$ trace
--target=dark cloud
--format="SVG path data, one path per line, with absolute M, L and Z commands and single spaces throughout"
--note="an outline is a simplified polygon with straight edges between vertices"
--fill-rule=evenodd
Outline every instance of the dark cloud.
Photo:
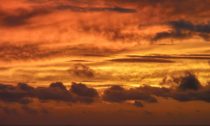
M 66 5 L 63 5 L 55 7 L 59 10 L 70 10 L 76 12 L 112 12 L 127 13 L 134 13 L 137 11 L 134 9 L 130 8 L 114 7 L 91 7 L 93 8 L 89 7 L 82 7 L 76 6 Z
M 197 79 L 196 75 L 191 72 L 187 71 L 184 72 L 176 73 L 175 73 L 171 75 L 169 75 L 163 78 L 162 84 L 164 84 L 171 85 L 171 86 L 183 91 L 188 90 L 198 90 L 202 88 L 202 87 L 199 80 Z
M 98 92 L 93 88 L 90 88 L 85 85 L 81 83 L 77 83 L 73 82 L 71 86 L 71 90 L 70 88 L 71 92 L 72 92 L 78 95 L 78 96 L 91 97 L 97 97 L 98 96 Z
M 156 99 L 155 101 L 153 96 L 167 98 L 171 98 L 178 101 L 182 102 L 193 101 L 199 101 L 210 102 L 210 88 L 208 87 L 203 88 L 198 90 L 193 90 L 187 89 L 189 90 L 183 90 L 167 88 L 149 87 L 140 87 L 135 89 L 136 94 L 132 94 L 136 97 L 130 97 L 133 99 L 127 99 L 126 93 L 120 93 L 115 91 L 114 93 L 112 92 L 107 94 L 105 91 L 105 97 L 106 99 L 104 100 L 111 102 L 122 102 L 128 100 L 139 100 L 149 102 L 157 102 L 157 101 Z M 147 95 L 143 95 L 137 92 L 143 92 Z M 145 97 L 146 96 L 148 97 Z M 147 99 L 148 98 L 150 99 Z
M 113 59 L 109 61 L 116 62 L 120 62 L 135 63 L 172 63 L 175 62 L 167 59 L 154 58 L 146 57 L 132 57 L 134 58 L 131 57 L 129 58 L 125 58 Z
M 55 12 L 58 11 L 63 11 L 68 10 L 66 11 L 81 12 L 108 12 L 127 13 L 135 13 L 136 11 L 136 10 L 132 8 L 114 7 L 82 7 L 73 5 L 65 4 L 58 4 L 55 6 L 45 6 L 35 7 L 28 10 L 26 9 L 20 8 L 16 10 L 13 14 L 2 11 L 0 13 L 1 14 L 0 23 L 1 25 L 7 27 L 11 27 L 20 26 L 28 24 L 30 19 Z
M 112 87 L 105 90 L 103 95 L 103 99 L 106 101 L 115 102 L 123 102 L 127 100 L 127 96 L 126 93 L 125 95 L 126 91 L 123 87 L 119 86 L 112 86 Z
M 113 102 L 124 102 L 130 100 L 134 100 L 134 105 L 139 104 L 136 101 L 143 101 L 151 103 L 157 102 L 157 100 L 155 97 L 171 98 L 178 101 L 182 102 L 193 101 L 199 101 L 210 102 L 210 90 L 209 86 L 202 87 L 199 81 L 195 75 L 191 73 L 188 72 L 184 74 L 186 75 L 176 78 L 174 78 L 174 82 L 177 84 L 176 88 L 153 87 L 147 86 L 136 88 L 129 89 L 125 89 L 120 86 L 112 86 L 112 87 L 105 90 L 103 95 L 103 99 L 106 101 Z M 141 102 L 139 105 L 141 106 Z
M 29 84 L 23 83 L 18 83 L 17 88 L 21 90 L 27 91 L 31 91 L 35 89 L 33 87 L 28 85 Z
M 57 83 L 53 83 L 48 87 L 41 87 L 33 88 L 27 85 L 28 84 L 23 84 L 21 83 L 16 86 L 7 85 L 3 84 L 0 85 L 0 100 L 6 102 L 26 104 L 31 103 L 33 98 L 38 99 L 41 101 L 49 101 L 68 102 L 72 103 L 77 102 L 86 103 L 90 103 L 94 102 L 97 97 L 98 97 L 98 93 L 95 89 L 87 87 L 86 85 L 82 84 L 73 83 L 72 87 L 71 87 L 70 91 L 66 89 L 66 87 L 60 82 L 55 82 Z
M 179 31 L 171 31 L 169 32 L 161 32 L 156 34 L 152 39 L 152 41 L 156 41 L 164 39 L 186 39 L 192 37 L 191 34 L 192 33 L 186 33 Z
M 175 21 L 169 22 L 169 25 L 173 27 L 174 29 L 179 30 L 186 30 L 194 32 L 205 33 L 210 33 L 210 23 L 204 24 L 194 24 L 190 22 L 182 20 L 178 20 L 180 21 Z
M 184 77 L 183 76 L 180 80 L 180 83 L 178 88 L 181 90 L 189 90 L 189 89 L 193 90 L 197 90 L 201 88 L 202 87 L 199 81 L 195 75 L 189 72 L 187 72 Z
M 133 89 L 127 89 L 129 90 L 122 88 L 124 87 L 118 86 L 113 86 L 109 88 L 104 91 L 103 98 L 105 101 L 114 102 L 124 102 L 130 100 L 140 100 L 145 101 L 151 103 L 156 103 L 157 101 L 157 99 L 151 95 L 146 93 L 147 92 L 143 92 L 139 90 Z
M 172 27 L 172 30 L 167 32 L 161 32 L 156 34 L 152 39 L 154 41 L 160 40 L 163 39 L 180 39 L 191 38 L 193 36 L 199 36 L 204 39 L 209 39 L 210 29 L 210 23 L 200 24 L 195 24 L 191 22 L 182 20 L 178 20 L 180 21 L 172 21 L 167 24 L 171 27 Z
M 31 92 L 26 91 L 19 88 L 17 88 L 13 86 L 8 85 L 0 84 L 0 100 L 2 100 L 8 102 L 17 102 L 22 104 L 26 104 L 30 103 L 30 99 L 27 99 L 29 98 L 27 97 L 32 95 Z
M 67 90 L 65 86 L 64 86 L 62 82 L 57 82 L 50 84 L 50 87 L 53 88 L 57 88 L 63 90 Z
M 93 78 L 95 75 L 94 71 L 90 68 L 87 66 L 83 64 L 77 64 L 73 65 L 73 66 L 69 71 L 70 74 L 76 77 L 87 78 Z
M 200 82 L 194 74 L 188 72 L 183 75 L 178 77 L 174 76 L 171 82 L 176 83 L 176 87 L 171 87 L 167 88 L 163 87 L 158 87 L 144 86 L 127 89 L 120 86 L 115 85 L 105 89 L 101 96 L 96 89 L 88 87 L 84 84 L 80 83 L 72 83 L 70 89 L 68 89 L 60 82 L 53 83 L 47 87 L 40 87 L 34 88 L 26 84 L 21 83 L 16 86 L 14 86 L 3 84 L 0 85 L 0 101 L 8 103 L 18 103 L 23 105 L 27 105 L 33 101 L 33 99 L 37 99 L 41 102 L 53 101 L 55 102 L 78 103 L 93 103 L 100 100 L 112 103 L 123 103 L 128 101 L 132 101 L 134 106 L 141 107 L 145 106 L 141 102 L 152 103 L 158 103 L 157 97 L 170 98 L 181 102 L 194 101 L 202 101 L 210 103 L 210 86 L 204 86 L 206 87 L 201 86 Z
M 54 101 L 58 101 L 62 102 L 60 101 L 69 102 L 74 102 L 76 101 L 70 92 L 66 90 L 64 90 L 59 87 L 60 88 L 56 87 L 38 87 L 34 92 L 34 97 L 44 101 L 49 100 Z
M 3 26 L 10 27 L 19 26 L 23 25 L 28 24 L 28 20 L 34 17 L 39 16 L 50 13 L 50 10 L 45 9 L 41 8 L 39 9 L 35 9 L 31 11 L 25 10 L 16 10 L 20 13 L 16 14 L 4 14 L 3 18 L 0 20 L 0 24 Z
M 187 55 L 181 54 L 183 55 L 148 55 L 144 56 L 136 55 L 128 55 L 128 57 L 132 59 L 132 58 L 137 59 L 152 59 L 150 60 L 155 59 L 157 59 L 157 61 L 160 60 L 164 60 L 168 61 L 166 60 L 173 62 L 174 58 L 176 61 L 176 59 L 180 59 L 180 60 L 184 59 L 193 60 L 209 60 L 210 58 L 210 56 L 207 54 L 191 54 Z
M 81 83 L 77 83 L 73 82 L 71 86 L 70 91 L 74 94 L 76 94 L 78 100 L 79 98 L 79 100 L 84 102 L 87 103 L 91 103 L 95 101 L 95 97 L 96 99 L 99 95 L 96 89 L 87 87 L 87 86 Z

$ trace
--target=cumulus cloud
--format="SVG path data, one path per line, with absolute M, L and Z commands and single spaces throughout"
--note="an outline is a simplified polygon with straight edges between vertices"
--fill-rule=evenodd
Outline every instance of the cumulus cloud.
M 201 88 L 202 87 L 199 81 L 195 75 L 189 72 L 187 72 L 184 77 L 181 78 L 179 83 L 180 83 L 178 88 L 181 90 L 191 90 L 189 89 L 193 90 L 197 90 Z
M 57 82 L 50 84 L 50 86 L 49 87 L 53 88 L 57 88 L 63 90 L 67 90 L 65 86 L 64 86 L 62 82 Z
M 85 85 L 81 83 L 77 83 L 73 82 L 71 86 L 71 90 L 70 88 L 71 92 L 72 92 L 80 96 L 89 97 L 97 97 L 98 96 L 98 92 L 93 88 L 90 88 Z
M 98 96 L 98 94 L 96 90 L 92 88 L 88 88 L 88 87 L 82 84 L 73 83 L 71 88 L 70 91 L 60 82 L 55 82 L 57 83 L 53 83 L 48 87 L 41 87 L 33 88 L 29 86 L 26 84 L 19 84 L 16 86 L 9 85 L 3 84 L 0 85 L 0 100 L 6 102 L 16 103 L 27 104 L 33 101 L 31 100 L 33 99 L 37 99 L 41 101 L 51 101 L 66 102 L 75 103 L 73 102 L 92 103 Z
M 79 100 L 84 102 L 87 103 L 91 103 L 95 101 L 95 97 L 96 99 L 99 95 L 96 89 L 87 87 L 87 86 L 81 83 L 77 83 L 73 82 L 71 86 L 71 87 L 70 91 L 74 94 L 76 94 L 78 100 L 79 98 Z
M 124 87 L 118 86 L 113 86 L 109 88 L 104 91 L 103 98 L 105 101 L 116 102 L 124 102 L 130 100 L 142 100 L 146 102 L 152 103 L 156 103 L 157 101 L 157 99 L 151 95 L 146 93 L 147 92 L 142 92 L 141 90 L 131 89 L 128 90 L 123 88 Z
M 0 84 L 0 99 L 7 102 L 17 102 L 22 104 L 26 104 L 30 103 L 30 98 L 29 100 L 28 96 L 32 96 L 31 92 L 27 90 L 26 92 L 25 90 L 9 85 Z
M 181 102 L 194 101 L 203 101 L 209 103 L 210 101 L 210 86 L 202 86 L 197 78 L 194 74 L 187 72 L 183 76 L 175 77 L 173 81 L 169 81 L 176 83 L 176 87 L 168 87 L 170 88 L 162 87 L 158 87 L 144 86 L 132 88 L 125 88 L 118 85 L 114 85 L 110 87 L 105 89 L 100 95 L 95 88 L 89 87 L 81 83 L 75 83 L 74 81 L 69 89 L 64 86 L 61 82 L 56 82 L 49 85 L 49 87 L 40 87 L 34 88 L 26 84 L 21 83 L 16 86 L 9 85 L 3 84 L 0 85 L 0 101 L 8 103 L 18 103 L 24 105 L 31 103 L 33 99 L 37 99 L 41 102 L 53 101 L 57 102 L 72 103 L 91 103 L 103 101 L 112 103 L 116 103 L 133 102 L 133 106 L 142 107 L 145 105 L 141 102 L 150 103 L 158 103 L 158 97 L 166 98 L 170 98 Z
M 120 86 L 113 86 L 105 90 L 103 95 L 103 99 L 106 101 L 111 102 L 115 102 L 119 103 L 131 100 L 134 101 L 134 105 L 137 106 L 143 106 L 140 101 L 150 102 L 153 103 L 158 102 L 157 97 L 170 98 L 181 102 L 194 101 L 199 101 L 210 102 L 210 90 L 209 86 L 202 87 L 199 81 L 195 75 L 189 72 L 187 72 L 182 76 L 180 76 L 173 79 L 174 83 L 176 83 L 176 88 L 155 87 L 145 86 L 136 88 L 126 89 Z

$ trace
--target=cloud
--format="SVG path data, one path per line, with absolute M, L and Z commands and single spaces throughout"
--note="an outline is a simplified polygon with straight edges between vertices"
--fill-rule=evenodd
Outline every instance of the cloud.
M 155 1 L 151 0 L 147 1 L 143 0 L 139 1 L 119 0 L 121 1 L 112 0 L 108 1 L 104 0 L 85 1 L 87 0 L 71 1 L 67 0 L 57 1 L 53 0 L 35 1 L 30 1 L 26 0 L 16 1 L 16 5 L 10 1 L 3 0 L 6 4 L 1 5 L 0 16 L 1 30 L 2 36 L 0 41 L 4 43 L 0 46 L 3 50 L 0 54 L 2 60 L 13 60 L 29 59 L 52 56 L 51 57 L 67 55 L 98 56 L 106 56 L 129 50 L 133 47 L 142 43 L 148 42 L 153 34 L 153 29 L 151 27 L 155 25 L 165 24 L 173 28 L 175 27 L 179 27 L 181 21 L 186 22 L 185 25 L 190 23 L 197 27 L 193 28 L 194 29 L 185 26 L 185 29 L 178 30 L 174 30 L 167 32 L 161 28 L 154 30 L 158 30 L 158 34 L 152 38 L 154 40 L 160 40 L 166 38 L 179 38 L 181 39 L 191 37 L 191 33 L 186 31 L 192 30 L 205 39 L 209 38 L 207 23 L 202 25 L 203 22 L 208 21 L 209 14 L 208 1 L 200 2 L 197 0 L 173 2 L 167 0 L 159 1 L 160 0 Z M 30 46 L 33 51 L 29 51 L 29 47 L 19 45 L 18 42 L 27 44 Z M 39 45 L 45 45 L 44 47 L 50 46 L 52 48 L 48 48 L 39 47 Z M 12 45 L 3 45 L 8 42 L 12 43 Z M 16 50 L 17 52 L 13 54 L 12 50 Z M 196 10 L 192 5 L 197 5 Z M 37 43 L 34 45 L 29 45 L 31 43 Z M 58 47 L 61 45 L 65 45 L 61 48 Z M 72 45 L 68 48 L 66 45 Z M 144 29 L 146 27 L 150 31 Z M 30 40 L 26 36 L 30 36 Z M 89 45 L 85 47 L 84 45 Z
M 113 59 L 109 61 L 115 62 L 119 62 L 134 63 L 171 63 L 175 62 L 167 59 L 154 58 L 146 57 L 132 57 L 128 58 L 125 58 Z
M 51 48 L 43 47 L 38 43 L 31 43 L 30 45 L 30 42 L 25 44 L 19 44 L 5 43 L 1 43 L 0 41 L 0 51 L 1 49 L 0 56 L 1 57 L 0 61 L 7 61 L 5 62 L 12 61 L 31 60 L 36 60 L 52 58 L 68 56 L 73 56 L 71 55 L 78 56 L 85 56 L 100 57 L 107 56 L 118 53 L 119 53 L 125 50 L 121 49 L 103 48 L 101 48 L 91 46 L 81 45 L 71 46 L 67 46 L 59 48 Z M 78 66 L 82 67 L 82 65 L 75 65 L 75 67 Z M 85 69 L 84 65 L 83 68 Z
M 95 74 L 93 70 L 87 66 L 83 64 L 77 64 L 73 65 L 73 66 L 69 71 L 69 73 L 73 76 L 81 78 L 94 78 Z
M 44 9 L 39 8 L 41 9 L 35 9 L 31 11 L 25 10 L 21 10 L 20 9 L 19 14 L 13 14 L 15 15 L 7 14 L 5 13 L 3 17 L 0 21 L 0 24 L 5 27 L 12 27 L 24 25 L 28 24 L 28 20 L 34 17 L 47 14 L 50 13 L 50 10 Z
M 26 98 L 29 96 L 31 96 L 31 92 L 22 90 L 22 89 L 17 88 L 13 86 L 8 85 L 0 84 L 0 99 L 7 102 L 17 102 L 21 104 L 26 104 L 30 103 L 30 99 Z
M 85 85 L 81 83 L 77 83 L 73 82 L 71 86 L 71 90 L 70 88 L 71 92 L 72 92 L 78 95 L 78 96 L 89 97 L 97 97 L 98 96 L 98 92 L 93 88 L 90 88 Z
M 184 77 L 180 79 L 180 83 L 178 88 L 181 90 L 191 90 L 189 89 L 193 90 L 197 90 L 201 88 L 202 87 L 199 81 L 195 75 L 189 72 L 187 72 Z
M 179 20 L 177 21 L 172 21 L 167 24 L 168 25 L 172 28 L 172 30 L 167 32 L 161 32 L 156 34 L 152 39 L 152 41 L 157 41 L 163 39 L 183 39 L 190 38 L 194 36 L 199 36 L 204 39 L 209 39 L 210 29 L 210 23 L 199 24 L 195 24 L 191 22 L 183 20 Z
M 3 11 L 0 12 L 2 14 L 0 19 L 0 24 L 5 27 L 11 27 L 22 26 L 28 24 L 29 24 L 30 19 L 47 15 L 48 14 L 54 13 L 57 11 L 63 11 L 80 12 L 84 13 L 89 12 L 87 13 L 94 12 L 107 12 L 126 13 L 135 13 L 136 11 L 135 9 L 131 8 L 126 8 L 115 6 L 117 7 L 84 7 L 77 5 L 72 5 L 68 3 L 64 4 L 57 2 L 58 3 L 53 5 L 47 4 L 49 5 L 45 4 L 44 5 L 40 3 L 38 6 L 33 6 L 29 9 L 19 8 L 15 10 L 16 11 L 12 13 L 8 13 Z
M 57 82 L 50 84 L 50 86 L 49 87 L 53 88 L 57 88 L 63 90 L 67 90 L 65 86 L 64 86 L 62 82 Z
M 17 88 L 21 90 L 27 91 L 31 91 L 35 89 L 33 87 L 28 85 L 29 84 L 22 83 L 18 83 Z
M 55 82 L 57 83 L 53 83 L 48 87 L 41 87 L 33 88 L 29 86 L 26 84 L 19 84 L 16 86 L 7 85 L 3 84 L 0 85 L 0 99 L 1 101 L 14 103 L 27 104 L 32 102 L 32 99 L 37 99 L 41 101 L 47 101 L 66 102 L 73 103 L 77 102 L 86 103 L 91 103 L 95 101 L 95 100 L 98 96 L 98 94 L 96 90 L 92 88 L 88 88 L 88 87 L 82 84 L 73 83 L 72 87 L 71 87 L 70 91 L 66 89 L 66 87 L 60 82 Z
M 180 76 L 173 75 L 171 83 L 175 83 L 176 86 L 172 87 L 159 87 L 143 86 L 131 88 L 124 88 L 118 85 L 114 85 L 106 89 L 101 93 L 99 95 L 98 91 L 94 88 L 89 87 L 81 83 L 75 83 L 74 81 L 69 89 L 64 86 L 61 82 L 56 82 L 49 85 L 49 87 L 40 87 L 34 88 L 26 84 L 21 83 L 16 86 L 9 85 L 3 84 L 0 85 L 0 101 L 8 103 L 18 103 L 22 105 L 27 105 L 32 102 L 36 99 L 42 102 L 55 101 L 53 102 L 76 103 L 86 103 L 86 104 L 105 101 L 105 102 L 116 103 L 132 102 L 134 106 L 141 107 L 145 106 L 141 102 L 150 103 L 158 103 L 158 97 L 165 98 L 170 98 L 176 100 L 180 102 L 195 101 L 202 101 L 210 103 L 210 86 L 202 86 L 196 76 L 191 73 L 187 72 Z
M 71 86 L 71 87 L 70 91 L 74 94 L 76 94 L 77 98 L 78 99 L 83 102 L 88 103 L 93 103 L 95 100 L 99 95 L 96 89 L 87 87 L 86 85 L 79 83 L 77 83 L 73 82 Z
M 139 90 L 133 89 L 129 89 L 129 90 L 122 88 L 124 87 L 118 86 L 113 86 L 109 88 L 104 91 L 103 98 L 105 101 L 114 102 L 124 102 L 130 100 L 140 100 L 151 103 L 156 103 L 157 101 L 157 99 L 151 95 L 146 93 L 147 92 L 143 92 Z
M 66 5 L 63 5 L 55 7 L 60 10 L 70 10 L 76 12 L 111 12 L 126 13 L 134 13 L 137 11 L 134 9 L 130 8 L 114 7 L 82 7 L 76 6 Z
M 189 71 L 183 71 L 185 72 L 174 73 L 163 78 L 163 81 L 160 83 L 170 85 L 171 87 L 181 90 L 198 90 L 202 88 L 202 86 L 200 82 L 196 76 L 196 75 Z
M 199 81 L 195 75 L 191 73 L 187 72 L 182 76 L 178 77 L 173 80 L 176 84 L 176 88 L 155 87 L 147 86 L 140 87 L 128 89 L 126 89 L 120 86 L 113 86 L 105 90 L 103 96 L 102 96 L 105 101 L 119 103 L 131 100 L 135 102 L 133 104 L 138 106 L 138 104 L 142 107 L 141 103 L 136 102 L 138 101 L 142 101 L 149 102 L 153 103 L 158 102 L 156 97 L 169 98 L 182 102 L 193 101 L 199 101 L 210 102 L 210 90 L 209 86 L 202 87 Z
M 184 39 L 192 37 L 190 36 L 192 35 L 188 33 L 184 33 L 179 31 L 173 31 L 169 32 L 161 32 L 156 34 L 152 39 L 152 41 L 156 41 L 164 39 Z
M 210 33 L 210 25 L 209 23 L 205 24 L 194 24 L 190 22 L 182 20 L 178 20 L 180 21 L 175 21 L 169 22 L 169 25 L 175 29 L 180 30 L 187 30 L 195 32 L 204 33 Z
M 146 58 L 151 59 L 158 59 L 163 60 L 161 59 L 171 60 L 173 62 L 174 59 L 183 59 L 198 60 L 208 60 L 210 59 L 210 55 L 206 54 L 191 54 L 187 55 L 181 54 L 183 55 L 147 55 L 143 56 L 137 55 L 128 55 L 129 58 L 134 58 L 145 59 L 143 58 L 148 59 Z

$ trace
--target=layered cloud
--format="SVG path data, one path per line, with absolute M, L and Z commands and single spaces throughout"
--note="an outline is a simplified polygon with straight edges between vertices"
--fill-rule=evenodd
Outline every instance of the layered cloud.
M 201 101 L 210 102 L 210 96 L 209 92 L 210 90 L 209 85 L 203 87 L 195 75 L 189 72 L 187 72 L 182 76 L 178 78 L 174 78 L 173 80 L 176 85 L 169 88 L 162 87 L 158 87 L 144 86 L 133 88 L 128 89 L 120 86 L 115 85 L 105 89 L 99 96 L 99 91 L 93 88 L 88 87 L 81 83 L 72 83 L 71 87 L 68 89 L 60 82 L 53 83 L 48 86 L 50 87 L 40 87 L 34 88 L 26 84 L 21 83 L 16 86 L 7 85 L 3 84 L 0 85 L 0 100 L 4 102 L 17 103 L 24 104 L 28 104 L 34 100 L 32 99 L 37 99 L 41 102 L 52 101 L 58 102 L 75 103 L 92 103 L 97 102 L 104 101 L 112 103 L 121 103 L 131 101 L 133 101 L 133 104 L 138 107 L 143 107 L 142 101 L 148 103 L 158 103 L 158 97 L 166 98 L 170 98 L 181 102 L 192 101 Z
M 23 57 L 30 59 L 37 59 L 40 57 L 49 57 L 52 55 L 66 56 L 67 55 L 98 56 L 110 55 L 127 50 L 131 50 L 135 47 L 139 47 L 143 44 L 150 44 L 150 41 L 156 41 L 164 39 L 183 39 L 190 38 L 194 36 L 198 36 L 206 41 L 209 39 L 209 7 L 208 9 L 209 1 L 207 0 L 201 2 L 197 0 L 175 1 L 172 2 L 167 0 L 160 1 L 148 0 L 139 1 L 133 0 L 123 0 L 117 1 L 113 0 L 109 1 L 105 0 L 97 0 L 91 1 L 87 0 L 73 1 L 75 0 L 47 1 L 32 1 L 22 0 L 18 1 L 10 0 L 8 1 L 4 0 L 5 4 L 1 5 L 0 25 L 1 29 L 0 32 L 2 36 L 0 39 L 3 59 L 20 59 Z M 18 56 L 13 56 L 13 51 L 5 51 L 5 48 L 9 48 L 17 50 L 19 54 Z M 25 46 L 32 46 L 30 50 L 25 48 Z M 193 5 L 197 5 L 195 9 Z M 34 54 L 30 53 L 32 52 L 37 52 Z
M 168 39 L 166 38 L 173 39 L 181 39 L 192 38 L 194 36 L 198 36 L 204 39 L 208 40 L 210 36 L 209 37 L 210 29 L 210 25 L 209 23 L 203 24 L 193 24 L 193 23 L 182 20 L 178 21 L 173 21 L 168 23 L 169 26 L 172 27 L 172 30 L 167 32 L 162 32 L 158 33 L 154 36 L 152 40 L 155 41 L 163 39 Z
M 75 102 L 90 103 L 92 102 L 97 98 L 98 94 L 96 90 L 92 88 L 89 88 L 82 84 L 73 83 L 71 88 L 70 90 L 72 91 L 68 91 L 65 86 L 61 83 L 59 82 L 55 82 L 57 83 L 53 83 L 48 87 L 40 87 L 34 88 L 26 84 L 22 83 L 21 83 L 16 86 L 12 86 L 1 84 L 0 89 L 0 94 L 1 101 L 10 102 L 15 102 L 23 104 L 27 104 L 30 103 L 33 98 L 38 99 L 42 101 L 53 101 L 68 102 L 73 103 Z

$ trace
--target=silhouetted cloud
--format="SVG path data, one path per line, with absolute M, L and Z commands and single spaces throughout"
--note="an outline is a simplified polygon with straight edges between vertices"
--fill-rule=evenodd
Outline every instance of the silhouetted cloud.
M 125 58 L 113 59 L 109 61 L 115 62 L 119 62 L 134 63 L 171 63 L 175 62 L 167 59 L 154 58 L 144 57 L 132 57 L 128 58 Z
M 81 83 L 77 83 L 73 82 L 71 86 L 70 90 L 74 95 L 75 93 L 80 102 L 81 101 L 87 103 L 91 103 L 95 101 L 95 97 L 96 99 L 99 95 L 96 89 L 87 87 L 87 86 Z
M 179 30 L 186 30 L 194 32 L 205 33 L 210 33 L 210 23 L 204 24 L 194 24 L 190 22 L 182 20 L 178 20 L 180 21 L 175 21 L 169 22 L 169 25 L 173 27 L 174 29 Z
M 158 40 L 170 38 L 173 39 L 180 39 L 191 38 L 193 36 L 199 36 L 204 39 L 209 39 L 210 29 L 210 23 L 202 24 L 194 24 L 188 21 L 180 20 L 176 21 L 172 21 L 167 24 L 173 29 L 171 31 L 165 32 L 161 32 L 156 34 L 152 39 L 153 41 L 157 41 Z
M 26 84 L 22 83 L 18 84 L 17 86 L 13 86 L 4 84 L 0 84 L 0 101 L 12 103 L 18 103 L 24 105 L 31 103 L 33 99 L 37 99 L 41 101 L 39 102 L 46 101 L 44 102 L 51 101 L 59 102 L 74 103 L 93 103 L 97 101 L 104 101 L 112 103 L 123 103 L 129 101 L 133 101 L 133 105 L 139 107 L 143 107 L 142 102 L 151 103 L 158 103 L 158 97 L 166 98 L 170 98 L 181 102 L 194 101 L 202 101 L 210 103 L 210 86 L 203 87 L 200 83 L 196 76 L 192 73 L 186 72 L 183 76 L 175 77 L 172 81 L 176 83 L 176 87 L 171 87 L 167 88 L 163 87 L 158 87 L 144 86 L 132 88 L 124 88 L 121 86 L 115 85 L 105 89 L 101 96 L 95 88 L 91 88 L 86 86 L 85 84 L 73 82 L 70 88 L 68 89 L 60 82 L 53 83 L 48 86 L 50 87 L 40 87 L 34 88 Z
M 98 92 L 93 88 L 90 88 L 85 85 L 81 83 L 77 83 L 73 82 L 71 86 L 71 90 L 70 88 L 71 92 L 72 92 L 78 95 L 78 96 L 91 97 L 97 97 L 98 96 Z
M 59 101 L 70 102 L 74 102 L 76 101 L 70 92 L 66 90 L 64 90 L 59 87 L 38 87 L 34 92 L 34 97 L 44 101 L 46 100 Z
M 95 98 L 99 97 L 98 96 L 98 94 L 96 90 L 92 88 L 88 88 L 86 85 L 74 83 L 73 84 L 70 90 L 72 91 L 67 90 L 65 86 L 60 82 L 55 82 L 57 83 L 53 83 L 48 87 L 41 87 L 33 88 L 29 86 L 26 84 L 19 84 L 16 86 L 7 85 L 3 84 L 0 85 L 0 99 L 1 101 L 10 102 L 15 102 L 23 104 L 27 104 L 30 103 L 33 98 L 38 99 L 42 101 L 53 101 L 68 102 L 73 103 L 75 102 L 90 103 L 94 102 Z
M 172 31 L 170 32 L 161 32 L 156 34 L 152 39 L 152 41 L 156 41 L 164 39 L 184 39 L 192 37 L 190 32 L 190 34 L 188 33 L 184 33 L 180 31 Z
M 32 96 L 31 92 L 29 91 L 25 91 L 25 88 L 24 90 L 10 85 L 0 84 L 0 100 L 2 100 L 8 102 L 17 102 L 22 104 L 26 104 L 30 103 L 30 99 L 28 99 L 28 95 L 29 97 Z
M 64 90 L 67 90 L 65 86 L 64 86 L 62 82 L 57 82 L 50 84 L 51 89 L 52 88 L 56 88 Z
M 199 81 L 195 75 L 191 73 L 187 72 L 184 76 L 181 76 L 173 79 L 176 84 L 176 88 L 153 87 L 147 86 L 139 87 L 137 88 L 125 89 L 120 86 L 112 86 L 112 87 L 105 90 L 103 95 L 103 99 L 106 101 L 113 102 L 124 102 L 130 100 L 134 100 L 134 106 L 136 101 L 156 102 L 158 101 L 155 97 L 171 98 L 175 100 L 183 102 L 192 101 L 201 101 L 210 102 L 210 90 L 209 86 L 202 87 Z
M 139 90 L 133 89 L 129 89 L 129 90 L 122 88 L 124 87 L 118 86 L 113 86 L 109 88 L 104 91 L 103 98 L 105 101 L 116 102 L 124 102 L 130 100 L 141 100 L 151 103 L 156 103 L 157 101 L 157 99 L 151 95 L 146 93 L 147 92 L 143 92 Z
M 95 75 L 94 71 L 86 65 L 82 64 L 77 64 L 73 65 L 73 66 L 69 71 L 69 72 L 72 76 L 84 78 L 93 78 Z
M 181 90 L 191 90 L 189 89 L 193 90 L 197 90 L 201 88 L 202 87 L 199 81 L 195 75 L 189 72 L 187 72 L 184 77 L 180 79 L 180 83 L 178 88 Z

